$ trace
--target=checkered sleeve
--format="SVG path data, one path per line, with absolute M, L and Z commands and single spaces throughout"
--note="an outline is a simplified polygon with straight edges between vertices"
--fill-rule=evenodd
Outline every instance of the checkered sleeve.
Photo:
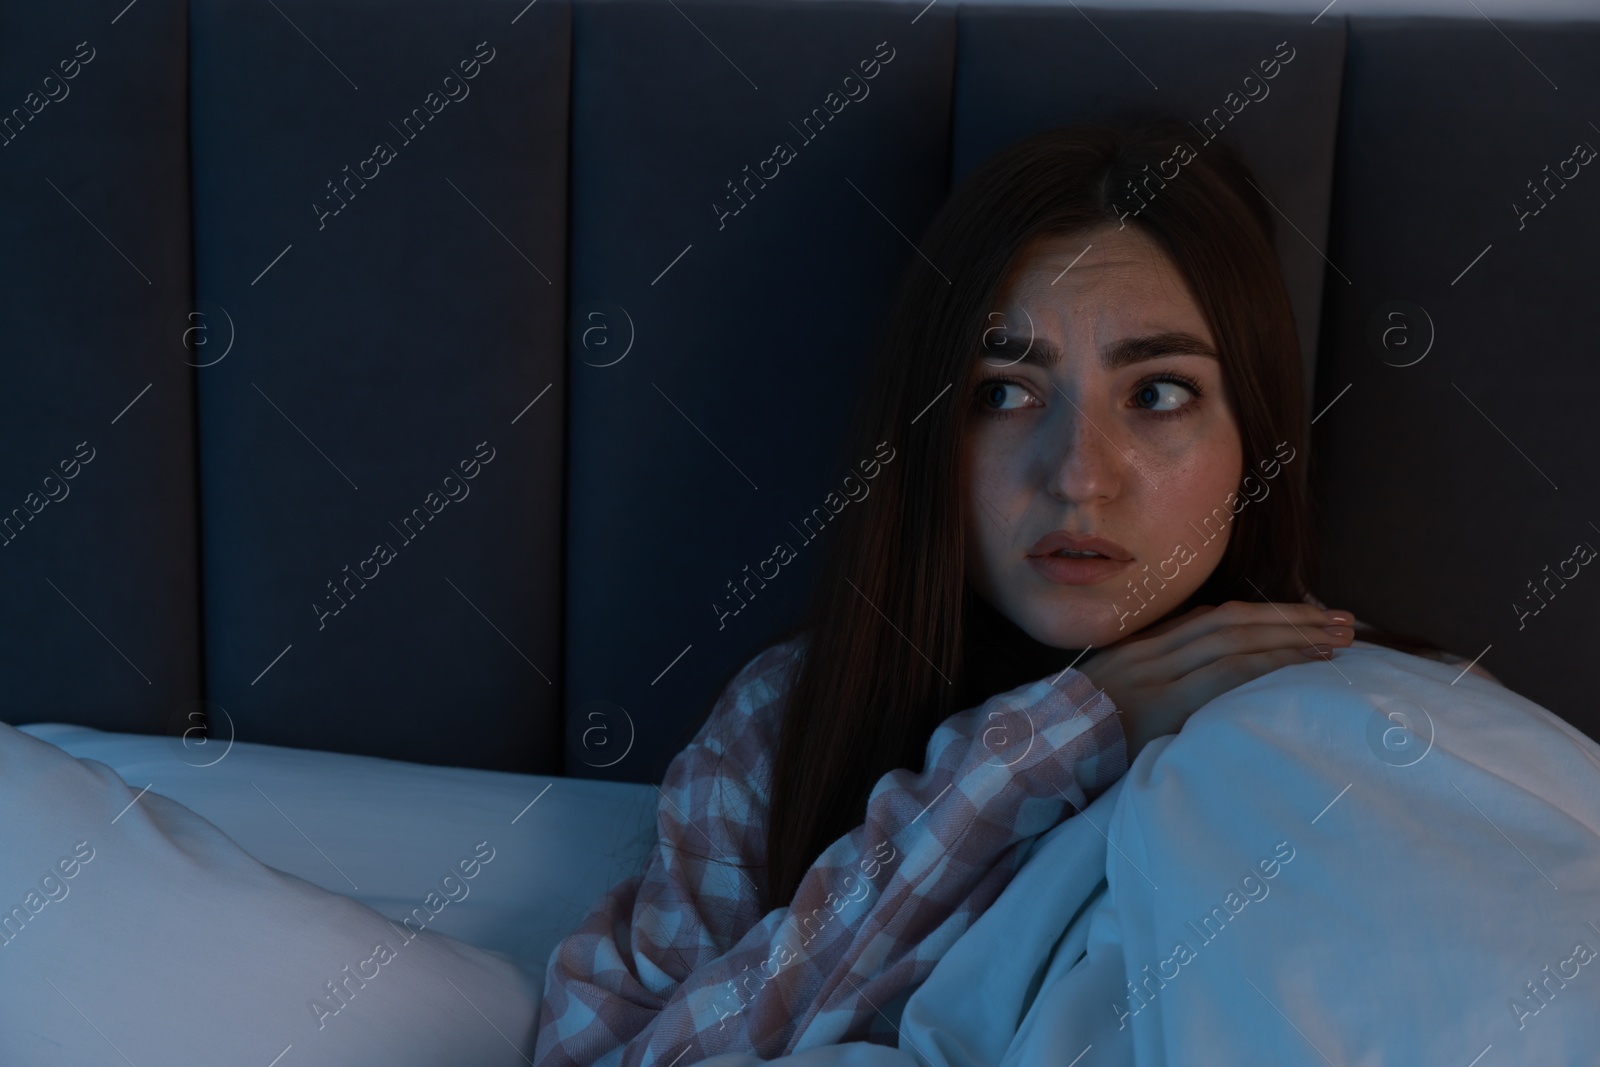
M 768 771 L 784 692 L 799 652 L 798 639 L 762 652 L 730 683 L 693 742 L 669 765 L 659 805 L 657 846 L 644 872 L 617 885 L 550 955 L 534 1066 L 683 1067 L 717 1054 L 738 1050 L 768 1059 L 818 1045 L 857 1040 L 894 1044 L 898 1010 L 951 945 L 996 898 L 1021 864 L 1023 846 L 1078 809 L 1127 770 L 1126 741 L 1112 701 L 1074 669 L 1015 689 L 945 719 L 929 738 L 923 771 L 891 770 L 871 790 L 863 823 L 831 844 L 805 873 L 790 905 L 760 914 L 756 879 L 764 878 Z

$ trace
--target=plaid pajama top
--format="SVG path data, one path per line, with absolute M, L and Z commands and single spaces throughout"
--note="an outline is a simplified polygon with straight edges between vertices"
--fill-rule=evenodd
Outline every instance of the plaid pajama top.
M 790 905 L 761 914 L 754 880 L 764 878 L 767 785 L 785 693 L 805 644 L 799 636 L 762 651 L 735 676 L 692 741 L 670 764 L 661 788 L 657 842 L 645 870 L 613 887 L 549 957 L 534 1062 L 537 1067 L 596 1065 L 684 1067 L 721 1052 L 740 1051 L 768 1059 L 817 1045 L 859 1040 L 894 1045 L 902 1003 L 1013 877 L 1037 837 L 1078 810 L 1127 770 L 1126 739 L 1110 699 L 1074 669 L 1021 686 L 947 718 L 930 736 L 923 773 L 894 769 L 874 784 L 862 824 L 827 847 L 805 874 Z

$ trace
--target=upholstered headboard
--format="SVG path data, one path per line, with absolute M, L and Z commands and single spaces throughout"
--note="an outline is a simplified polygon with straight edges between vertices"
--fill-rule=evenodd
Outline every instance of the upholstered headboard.
M 1593 318 L 1600 188 L 1584 157 L 1600 144 L 1600 24 L 1429 19 L 775 0 L 748 3 L 480 0 L 468 4 L 142 0 L 133 6 L 10 5 L 0 18 L 0 232 L 6 416 L 0 424 L 0 567 L 7 599 L 3 718 L 175 734 L 209 716 L 212 731 L 248 740 L 529 772 L 656 780 L 728 677 L 796 617 L 817 562 L 790 526 L 822 500 L 875 330 L 917 237 L 953 183 L 1005 142 L 1061 122 L 1167 109 L 1240 146 L 1274 207 L 1316 415 L 1312 468 L 1327 538 L 1327 602 L 1450 645 L 1593 735 L 1599 625 L 1575 546 L 1600 543 L 1592 397 L 1600 394 Z M 731 588 L 785 539 L 798 556 L 737 609 Z

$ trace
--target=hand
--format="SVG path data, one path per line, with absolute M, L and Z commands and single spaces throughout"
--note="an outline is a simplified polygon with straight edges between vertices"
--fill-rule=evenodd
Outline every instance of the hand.
M 1330 657 L 1332 648 L 1349 646 L 1354 636 L 1351 612 L 1325 610 L 1310 604 L 1230 601 L 1218 606 L 1202 605 L 1131 635 L 1090 655 L 1078 669 L 1111 698 L 1121 715 L 1131 763 L 1150 739 L 1177 732 L 1195 710 L 1228 690 L 1282 667 Z

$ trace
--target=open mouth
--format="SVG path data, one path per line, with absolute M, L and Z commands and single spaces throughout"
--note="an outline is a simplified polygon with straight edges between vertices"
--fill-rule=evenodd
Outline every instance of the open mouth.
M 1132 561 L 1112 558 L 1093 552 L 1071 552 L 1067 550 L 1059 550 L 1046 554 L 1028 556 L 1028 562 L 1040 576 L 1055 584 L 1073 586 L 1092 586 L 1110 579 L 1132 565 Z

